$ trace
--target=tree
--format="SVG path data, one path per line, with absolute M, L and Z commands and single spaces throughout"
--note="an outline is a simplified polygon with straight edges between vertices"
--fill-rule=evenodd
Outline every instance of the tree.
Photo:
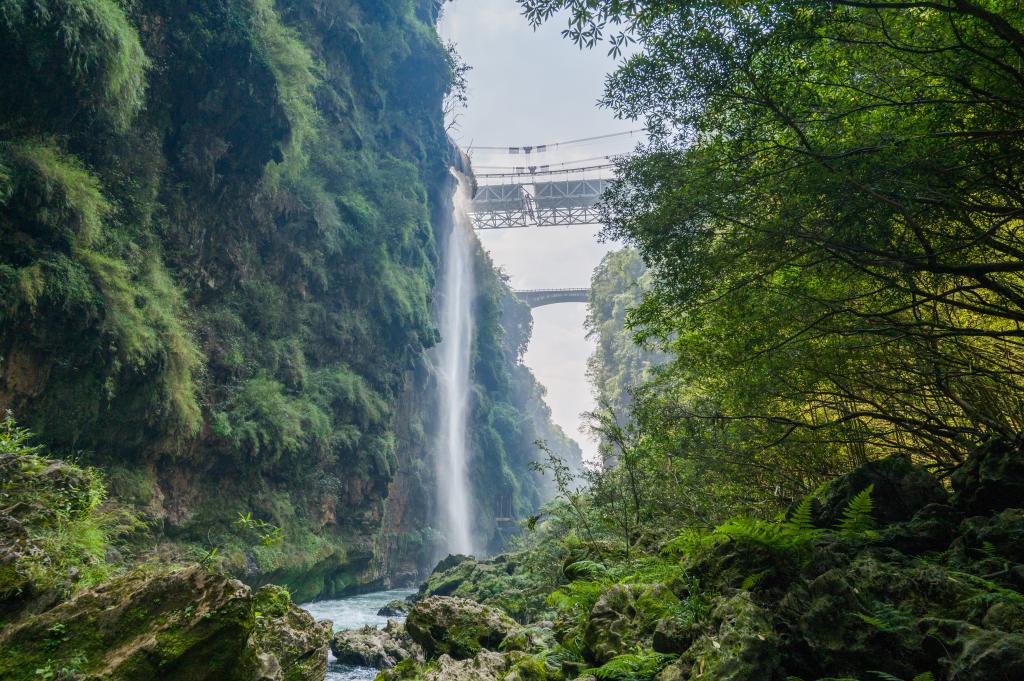
M 1012 436 L 1024 427 L 1022 339 L 1024 315 L 1024 242 L 1021 235 L 1024 87 L 1022 65 L 1024 9 L 1001 1 L 863 2 L 748 1 L 602 2 L 522 0 L 527 17 L 538 23 L 568 9 L 567 37 L 586 47 L 610 35 L 612 49 L 635 39 L 639 50 L 609 76 L 604 103 L 622 117 L 646 119 L 653 142 L 619 165 L 619 178 L 604 200 L 609 236 L 634 244 L 653 268 L 654 287 L 629 319 L 642 337 L 658 341 L 674 355 L 673 367 L 645 390 L 636 414 L 641 427 L 676 451 L 784 500 L 867 458 L 901 450 L 946 471 L 979 443 L 992 436 Z

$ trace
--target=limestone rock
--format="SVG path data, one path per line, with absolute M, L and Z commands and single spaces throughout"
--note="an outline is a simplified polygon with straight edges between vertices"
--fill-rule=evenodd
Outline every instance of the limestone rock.
M 264 590 L 254 598 L 250 588 L 239 582 L 195 566 L 158 574 L 136 571 L 92 588 L 40 614 L 28 616 L 0 630 L 0 679 L 34 678 L 34 669 L 61 669 L 81 680 L 131 681 L 158 678 L 167 680 L 296 681 L 320 681 L 325 670 L 329 623 L 316 623 L 311 616 L 293 605 L 283 590 Z
M 383 630 L 369 625 L 361 629 L 338 632 L 330 641 L 331 650 L 340 663 L 388 670 L 406 659 L 422 660 L 422 652 L 416 644 L 408 635 L 401 623 L 391 619 Z
M 506 637 L 518 629 L 518 625 L 513 620 L 499 610 L 466 599 L 438 596 L 432 596 L 417 602 L 410 611 L 406 623 L 406 628 L 413 640 L 422 646 L 429 658 L 445 654 L 460 660 L 471 658 L 482 649 L 496 650 Z
M 326 620 L 318 621 L 309 613 L 293 604 L 286 589 L 274 585 L 267 585 L 258 590 L 253 597 L 253 609 L 260 613 L 250 644 L 256 655 L 265 659 L 274 659 L 281 670 L 281 674 L 258 676 L 261 681 L 276 681 L 286 679 L 290 681 L 322 681 L 327 669 L 327 648 L 332 632 L 331 622 Z
M 951 477 L 954 493 L 953 504 L 968 514 L 984 515 L 1008 508 L 1024 508 L 1024 443 L 1019 439 L 1015 442 L 993 440 L 973 453 Z
M 377 611 L 377 615 L 381 617 L 403 617 L 407 615 L 409 607 L 408 603 L 402 600 L 397 599 L 393 599 L 386 604 Z
M 688 648 L 695 638 L 695 633 L 691 627 L 687 626 L 676 617 L 669 615 L 660 619 L 656 626 L 652 641 L 652 649 L 656 652 L 667 654 L 680 654 Z
M 1024 678 L 1024 634 L 982 629 L 960 621 L 929 619 L 921 622 L 921 628 L 927 631 L 925 646 L 931 649 L 945 669 L 940 678 L 956 679 L 960 681 L 1012 681 Z
M 947 502 L 947 494 L 935 478 L 923 468 L 914 464 L 902 455 L 894 455 L 883 459 L 869 462 L 831 482 L 819 496 L 814 515 L 815 523 L 818 527 L 831 528 L 838 525 L 851 499 L 868 487 L 873 485 L 872 499 L 873 503 L 872 517 L 881 524 L 906 521 L 928 504 L 943 504 Z
M 460 681 L 504 681 L 511 665 L 510 655 L 483 650 L 470 658 L 457 660 L 446 654 L 441 655 L 435 662 L 425 666 L 419 665 L 410 660 L 402 663 L 390 670 L 383 671 L 377 678 L 381 681 Z
M 437 564 L 427 579 L 421 586 L 416 596 L 418 600 L 432 595 L 445 596 L 450 595 L 471 577 L 476 568 L 477 563 L 473 557 L 460 554 L 451 554 Z
M 509 661 L 506 655 L 490 651 L 480 651 L 470 659 L 462 660 L 456 660 L 447 655 L 442 655 L 438 661 L 438 669 L 429 671 L 425 676 L 425 681 L 496 681 L 503 678 L 504 674 L 509 669 Z
M 921 508 L 907 523 L 899 523 L 884 527 L 882 531 L 882 540 L 885 545 L 893 547 L 910 554 L 944 550 L 953 542 L 964 515 L 950 505 L 933 503 Z
M 616 656 L 631 651 L 638 643 L 645 642 L 654 632 L 654 625 L 668 607 L 679 601 L 665 585 L 630 585 L 616 584 L 607 590 L 593 607 L 584 631 L 584 641 L 583 652 L 585 659 L 596 664 L 604 664 Z
M 731 596 L 723 596 L 715 600 L 711 617 L 709 632 L 700 638 L 673 664 L 663 670 L 659 679 L 663 681 L 678 681 L 689 678 L 692 670 L 697 669 L 699 678 L 735 681 L 762 681 L 779 676 L 781 643 L 768 614 L 753 602 L 748 592 L 740 592 Z

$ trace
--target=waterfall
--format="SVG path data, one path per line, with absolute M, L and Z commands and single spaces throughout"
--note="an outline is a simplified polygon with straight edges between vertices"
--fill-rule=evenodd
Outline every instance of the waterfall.
M 440 330 L 442 338 L 435 354 L 438 380 L 438 410 L 439 436 L 435 460 L 440 528 L 446 537 L 448 553 L 472 554 L 473 550 L 471 523 L 471 493 L 469 487 L 467 464 L 468 457 L 467 432 L 470 361 L 473 331 L 472 304 L 474 289 L 472 226 L 467 215 L 469 192 L 465 178 L 457 174 L 458 181 L 450 228 L 444 243 L 441 282 Z

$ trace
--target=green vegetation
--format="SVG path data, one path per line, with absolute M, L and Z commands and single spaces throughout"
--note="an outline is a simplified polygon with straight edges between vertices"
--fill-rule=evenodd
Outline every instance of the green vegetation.
M 632 404 L 632 393 L 650 378 L 654 369 L 668 357 L 638 343 L 625 324 L 628 311 L 641 304 L 644 290 L 651 286 L 650 277 L 637 250 L 627 248 L 605 256 L 592 275 L 587 323 L 588 337 L 597 340 L 597 349 L 588 362 L 588 377 L 595 389 L 599 406 L 616 416 L 619 423 L 627 421 Z
M 604 104 L 621 117 L 644 120 L 652 139 L 618 164 L 618 177 L 603 200 L 609 236 L 636 250 L 609 255 L 595 276 L 589 325 L 600 345 L 590 370 L 603 405 L 592 421 L 604 445 L 604 467 L 577 475 L 555 454 L 536 465 L 558 488 L 558 499 L 524 523 L 527 531 L 507 556 L 439 565 L 419 594 L 469 598 L 504 609 L 526 627 L 510 640 L 532 639 L 545 678 L 761 681 L 765 679 L 1010 679 L 1024 674 L 1024 615 L 1020 572 L 1024 559 L 1024 378 L 1019 324 L 1024 318 L 1024 244 L 1020 242 L 1024 15 L 1019 4 L 990 0 L 924 2 L 780 2 L 519 0 L 529 21 L 568 20 L 565 36 L 585 48 L 605 41 L 624 60 L 608 78 Z M 505 665 L 516 665 L 515 649 L 506 645 Z M 434 680 L 429 662 L 412 671 Z M 480 652 L 477 664 L 499 664 Z
M 285 580 L 300 599 L 333 594 L 397 573 L 413 575 L 435 554 L 429 456 L 434 405 L 416 398 L 433 390 L 424 353 L 439 340 L 432 308 L 437 259 L 436 236 L 448 225 L 454 181 L 448 171 L 453 155 L 444 129 L 444 101 L 465 101 L 465 67 L 435 33 L 437 5 L 431 0 L 297 2 L 208 0 L 183 5 L 167 0 L 64 2 L 2 1 L 0 11 L 0 254 L 0 405 L 11 409 L 55 455 L 72 456 L 105 472 L 113 499 L 130 503 L 160 531 L 152 538 L 180 559 L 198 557 L 257 582 Z M 475 374 L 480 388 L 473 444 L 492 455 L 479 458 L 473 479 L 486 508 L 480 530 L 496 548 L 515 527 L 499 532 L 489 489 L 501 489 L 518 517 L 534 511 L 541 501 L 540 480 L 527 468 L 539 438 L 573 459 L 568 439 L 552 428 L 535 381 L 518 361 L 526 337 L 507 339 L 500 328 L 506 291 L 481 253 Z M 256 546 L 237 537 L 236 517 L 250 513 L 253 522 L 281 528 L 281 541 Z
M 107 551 L 112 541 L 134 528 L 130 514 L 105 506 L 106 491 L 101 475 L 95 470 L 49 460 L 42 453 L 42 447 L 30 444 L 31 433 L 16 424 L 8 412 L 0 421 L 0 518 L 5 529 L 4 552 L 0 564 L 0 599 L 5 605 L 33 598 L 52 590 L 70 592 L 95 585 L 111 577 L 119 568 L 107 560 Z

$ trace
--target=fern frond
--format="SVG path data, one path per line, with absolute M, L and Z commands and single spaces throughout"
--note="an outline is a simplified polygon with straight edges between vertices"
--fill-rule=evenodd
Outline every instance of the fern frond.
M 887 672 L 875 670 L 871 670 L 867 672 L 873 675 L 882 681 L 902 681 L 904 680 Z
M 735 518 L 716 528 L 714 535 L 727 537 L 733 539 L 744 539 L 757 542 L 774 551 L 789 551 L 801 548 L 820 535 L 822 531 L 816 528 L 808 530 L 800 529 L 788 523 L 771 523 L 756 519 L 742 518 Z
M 572 563 L 566 566 L 563 571 L 566 577 L 571 580 L 584 580 L 595 581 L 605 576 L 607 572 L 607 568 L 603 565 L 594 561 L 588 560 L 580 560 Z
M 795 529 L 808 531 L 815 529 L 813 518 L 813 504 L 816 497 L 812 494 L 804 497 L 794 510 L 792 515 L 787 524 L 792 525 Z
M 872 491 L 875 485 L 871 484 L 851 499 L 843 513 L 843 516 L 839 523 L 838 528 L 841 534 L 856 535 L 863 534 L 871 530 L 874 526 L 874 521 L 871 516 L 873 509 Z
M 894 633 L 910 629 L 914 619 L 901 610 L 888 604 L 880 603 L 875 605 L 871 613 L 855 613 L 859 619 L 881 631 L 888 633 Z
M 676 657 L 652 652 L 650 653 L 628 654 L 617 656 L 601 667 L 588 672 L 601 681 L 654 681 L 659 673 Z

